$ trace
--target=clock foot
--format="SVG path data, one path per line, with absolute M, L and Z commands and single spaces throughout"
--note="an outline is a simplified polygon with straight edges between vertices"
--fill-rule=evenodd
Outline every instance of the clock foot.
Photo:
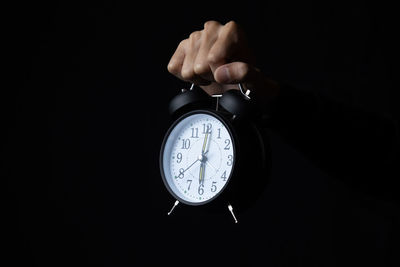
M 231 213 L 233 218 L 235 222 L 235 223 L 239 223 L 238 222 L 235 215 L 233 211 L 233 209 L 232 205 L 228 204 L 228 208 L 230 212 Z
M 180 201 L 176 200 L 172 208 L 171 209 L 167 214 L 168 215 L 170 215 L 178 204 L 180 203 L 178 202 Z

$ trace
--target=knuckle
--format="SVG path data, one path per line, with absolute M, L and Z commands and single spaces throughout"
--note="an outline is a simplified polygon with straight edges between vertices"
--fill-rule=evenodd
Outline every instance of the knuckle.
M 194 76 L 194 74 L 193 70 L 187 69 L 182 69 L 181 73 L 181 77 L 185 80 L 193 80 Z
M 201 32 L 199 31 L 195 31 L 193 32 L 189 35 L 189 39 L 195 41 L 199 39 L 201 35 Z
M 173 74 L 177 74 L 178 70 L 178 66 L 175 62 L 171 61 L 168 65 L 167 68 L 169 72 Z
M 202 32 L 202 37 L 201 35 L 202 41 L 203 42 L 207 43 L 211 42 L 214 42 L 218 37 L 219 29 L 222 27 L 220 23 L 216 21 L 207 21 L 204 26 L 204 30 Z
M 180 42 L 178 45 L 178 49 L 183 48 L 187 45 L 188 39 L 185 39 L 181 41 Z
M 208 65 L 203 63 L 196 63 L 194 66 L 194 73 L 198 75 L 203 75 L 207 73 L 208 69 Z
M 237 23 L 233 21 L 230 21 L 224 26 L 225 36 L 231 40 L 233 42 L 238 42 L 239 36 L 239 27 Z
M 207 61 L 212 64 L 217 63 L 220 61 L 220 58 L 217 53 L 210 52 L 207 56 Z
M 210 20 L 204 23 L 204 29 L 208 30 L 208 29 L 216 27 L 217 26 L 218 26 L 222 25 L 218 22 L 213 20 Z
M 238 29 L 238 24 L 234 21 L 233 20 L 229 21 L 229 22 L 225 24 L 225 27 L 233 31 L 237 31 Z

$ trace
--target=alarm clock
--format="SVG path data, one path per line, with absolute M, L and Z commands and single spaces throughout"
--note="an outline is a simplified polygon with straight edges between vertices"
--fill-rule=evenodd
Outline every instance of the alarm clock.
M 162 180 L 166 188 L 175 200 L 167 215 L 171 215 L 177 205 L 181 203 L 196 209 L 201 207 L 214 212 L 227 209 L 231 214 L 236 224 L 238 221 L 237 213 L 244 211 L 254 203 L 263 191 L 268 179 L 270 167 L 270 161 L 268 135 L 262 126 L 260 113 L 250 98 L 250 90 L 244 91 L 243 86 L 239 84 L 239 90 L 233 88 L 220 95 L 210 96 L 201 89 L 192 85 L 188 91 L 184 89 L 170 101 L 169 109 L 173 122 L 167 131 L 162 142 L 159 161 Z

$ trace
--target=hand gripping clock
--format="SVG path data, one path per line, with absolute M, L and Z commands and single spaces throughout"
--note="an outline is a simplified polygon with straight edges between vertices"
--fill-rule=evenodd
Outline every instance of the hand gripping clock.
M 165 135 L 160 152 L 160 168 L 163 181 L 167 189 L 176 200 L 168 215 L 170 215 L 176 206 L 180 203 L 193 206 L 213 207 L 211 206 L 227 207 L 236 222 L 236 217 L 233 211 L 233 206 L 239 210 L 243 210 L 253 203 L 260 194 L 267 180 L 268 167 L 268 148 L 265 136 L 258 124 L 258 114 L 251 102 L 248 91 L 244 92 L 243 87 L 239 84 L 240 90 L 232 89 L 221 95 L 208 96 L 205 92 L 192 86 L 189 90 L 184 90 L 171 100 L 169 109 L 175 120 Z

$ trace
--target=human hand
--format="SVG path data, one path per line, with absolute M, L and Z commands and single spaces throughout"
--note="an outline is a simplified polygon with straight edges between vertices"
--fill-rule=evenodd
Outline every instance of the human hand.
M 168 71 L 180 79 L 198 85 L 209 94 L 221 94 L 226 90 L 232 88 L 232 84 L 243 83 L 248 88 L 254 89 L 267 100 L 277 95 L 279 88 L 276 82 L 269 79 L 258 69 L 254 66 L 254 58 L 250 50 L 244 33 L 238 24 L 232 21 L 223 25 L 216 21 L 207 21 L 204 25 L 204 29 L 200 31 L 196 31 L 190 34 L 189 38 L 180 42 L 168 65 Z

